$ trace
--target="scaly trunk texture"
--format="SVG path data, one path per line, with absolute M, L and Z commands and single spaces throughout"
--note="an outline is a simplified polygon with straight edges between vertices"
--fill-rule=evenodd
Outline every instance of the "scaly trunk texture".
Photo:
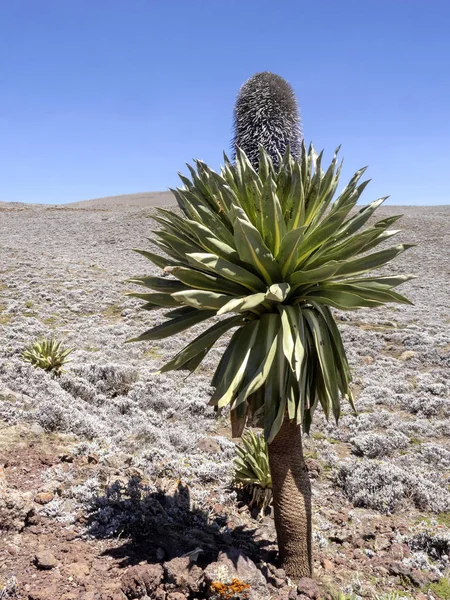
M 281 563 L 288 576 L 294 579 L 312 576 L 312 527 L 311 504 L 311 489 L 309 477 L 303 455 L 301 432 L 300 426 L 285 418 L 279 432 L 274 439 L 268 446 L 269 461 L 272 478 L 274 514 Z

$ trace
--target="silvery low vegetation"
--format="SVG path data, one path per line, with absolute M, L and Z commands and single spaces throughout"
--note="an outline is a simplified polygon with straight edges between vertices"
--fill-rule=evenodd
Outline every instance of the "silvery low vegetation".
M 203 331 L 200 324 L 185 334 L 183 341 L 170 339 L 124 346 L 124 341 L 161 322 L 160 310 L 143 314 L 136 299 L 125 296 L 130 286 L 124 282 L 133 273 L 158 274 L 156 269 L 130 250 L 134 247 L 144 247 L 154 225 L 151 210 L 143 206 L 110 208 L 100 202 L 93 206 L 64 207 L 0 205 L 2 223 L 0 257 L 0 417 L 5 423 L 36 422 L 46 431 L 74 435 L 79 453 L 97 453 L 101 462 L 121 455 L 152 482 L 165 478 L 189 484 L 194 503 L 207 511 L 213 500 L 230 507 L 236 503 L 236 492 L 232 486 L 235 443 L 230 438 L 226 415 L 217 421 L 208 401 L 211 395 L 210 379 L 228 340 L 222 338 L 193 376 L 180 371 L 156 375 L 156 371 L 187 342 Z M 424 517 L 431 525 L 410 533 L 411 560 L 417 568 L 434 569 L 442 576 L 448 573 L 448 527 L 432 528 L 450 509 L 450 371 L 449 230 L 450 212 L 448 207 L 381 207 L 378 218 L 404 212 L 399 240 L 419 244 L 389 266 L 389 273 L 415 272 L 419 279 L 402 286 L 402 292 L 415 303 L 336 314 L 354 378 L 353 389 L 359 415 L 344 412 L 338 428 L 317 414 L 305 448 L 320 464 L 325 475 L 314 487 L 316 498 L 340 498 L 361 516 L 375 514 Z M 74 351 L 59 378 L 24 361 L 21 353 L 30 343 L 54 335 Z M 93 480 L 78 488 L 70 508 L 52 502 L 47 509 L 69 523 L 78 507 L 88 506 L 100 492 L 101 482 Z M 315 504 L 314 541 L 326 546 L 332 524 Z M 99 526 L 112 533 L 119 515 L 107 510 Z M 213 438 L 215 443 L 206 453 L 202 446 L 204 438 Z

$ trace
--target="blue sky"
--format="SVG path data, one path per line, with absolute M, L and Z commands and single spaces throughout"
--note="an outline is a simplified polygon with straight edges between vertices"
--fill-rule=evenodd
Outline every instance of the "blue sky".
M 363 201 L 391 193 L 391 204 L 448 204 L 450 153 L 450 2 L 446 0 L 19 0 L 0 0 L 0 201 L 60 203 L 119 194 L 168 189 L 178 184 L 177 171 L 194 158 L 201 158 L 218 169 L 223 151 L 230 148 L 233 104 L 241 83 L 257 71 L 270 70 L 288 79 L 297 93 L 303 120 L 305 137 L 329 157 L 339 143 L 345 166 L 342 183 L 359 167 L 368 164 L 372 183 L 366 190 Z

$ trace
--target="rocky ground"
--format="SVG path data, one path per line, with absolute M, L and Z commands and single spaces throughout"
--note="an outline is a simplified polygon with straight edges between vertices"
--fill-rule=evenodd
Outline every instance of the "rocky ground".
M 39 600 L 120 600 L 150 597 L 165 600 L 189 598 L 327 598 L 339 592 L 370 598 L 396 591 L 404 598 L 450 598 L 450 353 L 450 207 L 383 207 L 380 216 L 402 213 L 400 240 L 419 244 L 394 262 L 389 271 L 414 273 L 420 277 L 402 287 L 415 306 L 398 306 L 337 315 L 353 371 L 359 417 L 345 413 L 338 428 L 319 417 L 305 443 L 314 493 L 315 581 L 291 582 L 277 566 L 274 528 L 270 511 L 261 520 L 231 483 L 235 446 L 225 417 L 217 420 L 207 402 L 211 391 L 209 380 L 227 340 L 215 347 L 197 373 L 153 374 L 183 343 L 179 340 L 124 345 L 124 341 L 148 328 L 162 317 L 139 310 L 139 303 L 124 294 L 131 289 L 127 277 L 157 271 L 131 248 L 148 246 L 154 226 L 151 207 L 135 199 L 131 207 L 123 200 L 58 207 L 0 203 L 0 598 Z M 75 349 L 65 372 L 58 379 L 25 363 L 20 354 L 29 342 L 53 334 Z

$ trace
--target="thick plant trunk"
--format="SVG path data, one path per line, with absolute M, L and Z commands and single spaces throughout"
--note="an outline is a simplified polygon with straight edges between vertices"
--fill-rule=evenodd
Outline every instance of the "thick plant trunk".
M 311 504 L 311 488 L 308 473 L 303 455 L 301 433 L 300 427 L 285 418 L 278 434 L 268 446 L 269 461 L 272 479 L 274 514 L 281 564 L 290 578 L 312 577 L 312 527 Z

